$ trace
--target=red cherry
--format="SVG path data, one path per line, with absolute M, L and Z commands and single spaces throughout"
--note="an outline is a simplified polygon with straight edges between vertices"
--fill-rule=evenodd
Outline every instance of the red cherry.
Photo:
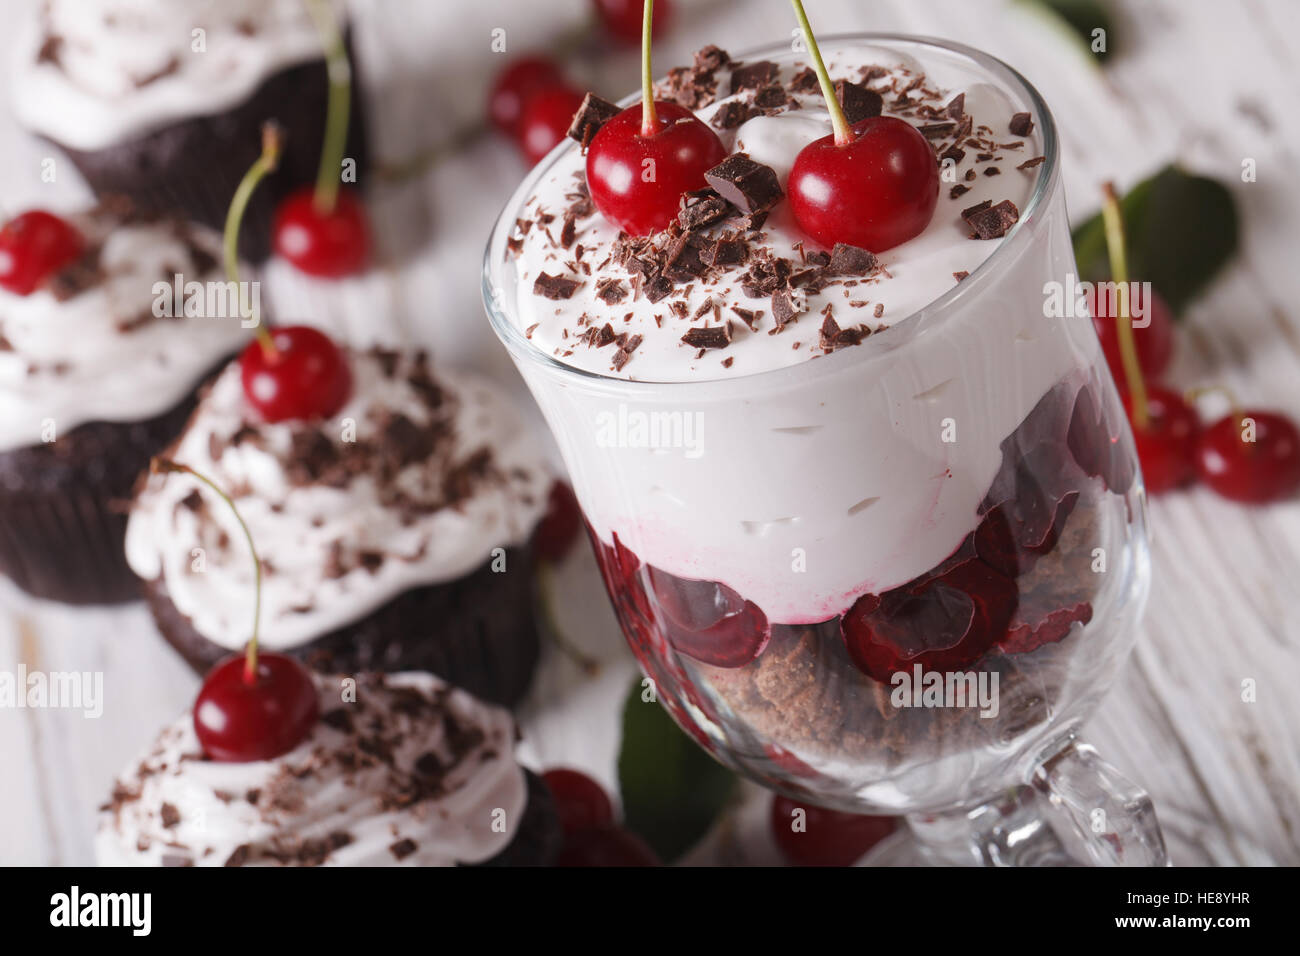
M 329 418 L 340 410 L 351 394 L 352 376 L 344 353 L 326 336 L 313 328 L 302 326 L 287 326 L 272 330 L 270 334 L 276 351 L 270 354 L 260 340 L 253 341 L 245 349 L 240 358 L 241 378 L 246 398 L 267 422 Z
M 248 762 L 271 759 L 292 750 L 308 737 L 319 716 L 318 694 L 313 680 L 303 665 L 291 657 L 274 653 L 262 653 L 257 656 L 256 679 L 251 683 L 245 680 L 246 661 L 243 655 L 232 656 L 217 664 L 206 677 L 195 702 L 193 716 L 195 730 L 204 752 L 215 762 Z
M 894 817 L 851 814 L 815 806 L 777 794 L 772 801 L 770 821 L 774 839 L 789 863 L 796 866 L 849 866 L 866 854 L 870 849 L 896 829 L 897 821 Z M 805 812 L 803 832 L 794 830 L 795 811 L 801 809 Z
M 1195 411 L 1177 392 L 1159 387 L 1147 389 L 1148 421 L 1145 430 L 1133 423 L 1135 444 L 1148 494 L 1159 494 L 1190 482 L 1195 474 L 1195 459 L 1199 422 Z M 1125 395 L 1125 405 L 1132 422 L 1131 399 Z
M 534 546 L 540 559 L 559 563 L 571 550 L 582 528 L 582 516 L 578 502 L 570 486 L 563 481 L 555 481 L 550 490 L 547 510 L 538 525 L 534 535 Z
M 1206 428 L 1199 436 L 1195 452 L 1196 471 L 1201 481 L 1225 498 L 1246 504 L 1265 504 L 1289 498 L 1300 488 L 1300 431 L 1289 418 L 1275 412 L 1248 410 L 1224 418 Z M 1244 440 L 1253 421 L 1253 441 Z
M 369 259 L 371 242 L 369 227 L 364 207 L 351 190 L 340 190 L 333 211 L 326 213 L 316 207 L 314 187 L 304 187 L 289 195 L 277 208 L 273 230 L 275 251 L 305 274 L 327 278 L 337 278 L 361 272 Z
M 24 296 L 29 294 L 48 277 L 77 258 L 81 253 L 84 243 L 81 235 L 71 224 L 52 214 L 41 210 L 34 210 L 17 215 L 0 229 L 0 286 L 12 293 Z
M 637 46 L 641 45 L 643 25 L 643 0 L 592 0 L 595 11 L 605 30 L 614 38 L 628 45 Z M 670 0 L 655 0 L 652 16 L 652 35 L 656 39 L 667 29 L 672 15 L 672 5 Z
M 519 128 L 518 139 L 520 147 L 530 165 L 534 165 L 547 155 L 554 146 L 565 139 L 573 118 L 583 101 L 584 95 L 566 86 L 554 86 L 533 96 L 527 101 Z
M 517 136 L 527 102 L 535 94 L 551 87 L 563 85 L 564 79 L 560 67 L 549 58 L 538 56 L 527 56 L 515 60 L 506 65 L 496 77 L 489 96 L 488 111 L 490 121 L 503 133 L 513 138 Z
M 664 229 L 678 214 L 681 193 L 705 187 L 704 173 L 726 158 L 726 151 L 716 133 L 688 109 L 674 102 L 656 101 L 658 130 L 651 136 L 642 135 L 642 106 L 638 104 L 622 111 L 600 128 L 589 145 L 586 163 L 587 183 L 595 204 L 606 219 L 633 235 L 645 235 Z
M 566 768 L 557 768 L 544 772 L 543 779 L 551 792 L 562 827 L 566 834 L 571 835 L 587 830 L 613 826 L 614 820 L 613 808 L 610 799 L 600 784 L 581 772 Z
M 1147 380 L 1157 380 L 1169 365 L 1174 347 L 1174 335 L 1172 315 L 1166 303 L 1154 291 L 1146 304 L 1148 325 L 1133 329 L 1140 369 Z M 1095 286 L 1087 295 L 1087 300 L 1106 360 L 1116 381 L 1123 381 L 1125 375 L 1120 354 L 1114 309 L 1114 297 L 1107 296 L 1099 308 Z
M 796 158 L 789 177 L 787 191 L 794 216 L 803 231 L 828 249 L 840 241 L 879 253 L 915 237 L 925 229 L 933 217 L 937 203 L 940 181 L 937 159 L 928 141 L 914 126 L 899 118 L 881 116 L 866 118 L 851 126 L 854 141 L 839 147 L 831 134 L 805 145 Z
M 560 867 L 651 867 L 660 865 L 658 858 L 650 848 L 641 838 L 626 830 L 613 826 L 586 830 L 566 836 L 564 845 L 555 864 Z

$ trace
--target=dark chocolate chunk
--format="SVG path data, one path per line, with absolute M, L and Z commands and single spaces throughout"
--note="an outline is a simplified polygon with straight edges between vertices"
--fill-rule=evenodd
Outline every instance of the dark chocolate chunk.
M 703 252 L 708 241 L 695 233 L 685 233 L 670 246 L 663 273 L 669 278 L 683 283 L 700 276 L 707 267 L 703 259 Z
M 976 237 L 980 239 L 992 239 L 1002 237 L 1019 219 L 1019 210 L 1010 200 L 1005 200 L 993 206 L 987 201 L 963 213 L 963 217 L 973 230 Z
M 534 294 L 540 295 L 553 300 L 569 299 L 582 284 L 579 280 L 558 275 L 552 275 L 542 272 L 536 279 L 533 290 Z
M 611 324 L 607 323 L 602 327 L 591 327 L 584 332 L 581 338 L 589 347 L 600 348 L 613 343 L 616 337 Z
M 181 822 L 181 816 L 179 810 L 171 803 L 163 802 L 160 808 L 160 816 L 163 827 L 167 829 L 173 828 Z
M 793 76 L 787 87 L 791 93 L 809 93 L 816 92 L 820 86 L 818 78 L 814 70 L 810 67 L 805 67 Z
M 749 329 L 754 330 L 757 328 L 757 322 L 762 314 L 761 310 L 751 310 L 733 306 L 732 310 L 745 324 Z
M 725 200 L 718 196 L 711 196 L 688 204 L 678 213 L 678 221 L 682 228 L 688 231 L 702 228 L 735 214 L 734 208 Z
M 736 153 L 727 157 L 724 161 L 705 173 L 705 181 L 715 189 L 722 198 L 729 201 L 742 212 L 750 215 L 771 209 L 784 195 L 775 172 L 771 167 L 754 162 L 746 153 Z
M 762 111 L 753 105 L 738 101 L 731 101 L 722 105 L 715 113 L 710 122 L 715 128 L 723 130 L 735 129 L 755 116 L 762 115 Z
M 757 89 L 775 82 L 778 72 L 778 67 L 776 63 L 769 61 L 758 61 L 737 66 L 731 73 L 730 93 L 735 93 L 745 89 Z
M 841 79 L 835 83 L 835 95 L 841 106 L 849 123 L 854 124 L 864 119 L 881 115 L 883 105 L 883 100 L 880 94 L 856 83 Z
M 682 342 L 694 348 L 707 349 L 725 348 L 731 341 L 731 327 L 729 323 L 720 326 L 707 326 L 691 328 L 681 338 Z
M 987 177 L 996 176 L 1001 174 L 1001 169 L 995 166 L 991 166 L 984 169 L 984 175 Z
M 753 100 L 754 105 L 763 111 L 774 111 L 784 109 L 789 101 L 788 97 L 783 87 L 774 84 L 760 89 L 755 93 Z
M 710 44 L 702 48 L 694 54 L 693 60 L 695 69 L 701 72 L 713 72 L 731 63 L 728 53 L 715 45 Z
M 960 196 L 969 191 L 970 187 L 960 183 L 955 185 L 954 185 L 950 191 L 950 198 L 955 199 L 959 198 Z
M 620 111 L 619 106 L 589 92 L 585 96 L 569 128 L 567 135 L 581 144 L 584 150 L 601 126 Z
M 419 845 L 409 838 L 404 838 L 388 846 L 389 850 L 398 861 L 402 860 L 416 852 Z
M 955 121 L 960 120 L 964 113 L 964 107 L 965 93 L 960 93 L 951 100 L 944 109 L 944 113 Z
M 748 254 L 748 249 L 745 243 L 739 238 L 722 237 L 715 241 L 712 247 L 704 252 L 704 261 L 711 266 L 720 266 L 737 265 L 744 262 Z
M 877 268 L 877 258 L 868 250 L 845 243 L 836 243 L 834 247 L 829 261 L 824 270 L 831 275 L 846 275 L 865 276 Z
M 953 277 L 957 282 L 961 282 L 968 277 L 970 273 L 967 271 L 958 271 L 952 273 Z
M 1029 112 L 1017 112 L 1011 117 L 1009 128 L 1012 134 L 1018 136 L 1028 136 L 1032 130 L 1034 125 Z
M 943 122 L 924 124 L 916 128 L 922 135 L 928 139 L 941 139 L 946 137 L 953 133 L 956 128 L 956 122 L 945 121 Z
M 952 144 L 939 154 L 941 160 L 951 160 L 955 163 L 960 163 L 965 155 L 965 151 L 955 144 Z

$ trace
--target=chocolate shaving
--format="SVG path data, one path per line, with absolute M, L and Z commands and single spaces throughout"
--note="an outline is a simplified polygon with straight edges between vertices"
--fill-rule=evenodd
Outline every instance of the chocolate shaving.
M 1038 156 L 1027 160 L 1015 167 L 1020 170 L 1030 170 L 1040 165 L 1045 162 L 1045 156 Z
M 620 112 L 620 107 L 592 93 L 587 92 L 568 130 L 567 135 L 581 144 L 584 151 L 601 126 Z
M 542 272 L 535 281 L 533 290 L 534 294 L 541 295 L 553 300 L 569 299 L 582 284 L 579 280 L 558 275 L 552 275 Z
M 834 247 L 829 261 L 824 268 L 828 275 L 843 275 L 864 276 L 877 269 L 878 262 L 874 254 L 865 249 L 844 243 L 836 243 Z
M 975 237 L 981 239 L 1001 238 L 1019 220 L 1019 210 L 1010 200 L 1005 200 L 993 206 L 988 200 L 963 212 L 962 217 L 973 229 Z
M 607 304 L 612 305 L 622 302 L 626 297 L 628 292 L 622 280 L 614 277 L 607 277 L 596 281 L 596 296 L 601 299 Z
M 796 307 L 793 295 L 789 291 L 783 290 L 773 294 L 771 298 L 771 306 L 774 320 L 776 324 L 776 331 L 782 330 L 786 325 L 796 321 L 801 310 Z
M 1031 116 L 1028 112 L 1017 112 L 1011 117 L 1009 128 L 1012 134 L 1018 136 L 1026 136 L 1030 134 L 1034 126 Z
M 730 344 L 732 336 L 730 322 L 721 326 L 708 326 L 691 328 L 682 336 L 681 341 L 691 347 L 701 349 L 711 349 L 724 348 Z

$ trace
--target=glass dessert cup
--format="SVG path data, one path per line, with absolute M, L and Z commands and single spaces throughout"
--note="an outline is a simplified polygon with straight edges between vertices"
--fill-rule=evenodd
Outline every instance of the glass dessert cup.
M 662 703 L 685 731 L 722 763 L 783 793 L 847 811 L 906 815 L 916 846 L 896 859 L 1012 865 L 1058 862 L 1163 866 L 1164 842 L 1149 799 L 1076 737 L 1130 652 L 1148 587 L 1145 502 L 1128 425 L 1089 318 L 1046 318 L 1045 282 L 1065 283 L 1075 273 L 1052 116 L 1035 90 L 1006 64 L 959 45 L 879 33 L 823 40 L 886 45 L 972 61 L 1028 106 L 1042 128 L 1045 159 L 1032 197 L 1018 223 L 982 265 L 923 309 L 853 347 L 785 368 L 730 379 L 664 383 L 618 379 L 567 366 L 533 345 L 514 319 L 519 286 L 505 245 L 519 209 L 565 145 L 533 171 L 507 206 L 489 243 L 483 285 L 489 316 L 547 419 L 567 464 L 621 628 Z M 798 57 L 783 45 L 749 55 L 784 62 Z

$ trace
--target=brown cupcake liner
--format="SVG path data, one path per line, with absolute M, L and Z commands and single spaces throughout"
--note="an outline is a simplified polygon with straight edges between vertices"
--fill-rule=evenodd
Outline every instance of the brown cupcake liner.
M 261 126 L 268 120 L 275 120 L 286 133 L 279 169 L 265 180 L 251 199 L 240 232 L 240 255 L 252 262 L 264 261 L 271 254 L 274 210 L 279 201 L 295 189 L 315 183 L 323 143 L 329 79 L 324 59 L 285 69 L 266 80 L 245 103 L 220 114 L 190 118 L 100 150 L 84 151 L 53 143 L 66 153 L 98 197 L 127 196 L 142 214 L 179 215 L 222 231 L 229 205 L 239 183 L 261 152 Z M 357 160 L 358 183 L 362 183 L 368 156 L 361 99 L 353 82 L 346 157 Z
M 179 433 L 194 408 L 193 395 L 158 417 L 131 423 L 93 422 L 79 426 L 51 443 L 28 446 L 0 453 L 0 572 L 33 596 L 78 605 L 115 604 L 139 598 L 139 583 L 126 564 L 123 548 L 126 522 L 125 506 L 138 475 L 146 469 L 150 459 Z
M 563 836 L 551 793 L 543 780 L 531 771 L 525 770 L 528 796 L 523 818 L 512 840 L 502 852 L 475 866 L 486 867 L 536 867 L 553 865 L 561 849 Z
M 287 652 L 323 671 L 333 673 L 428 671 L 484 700 L 508 706 L 517 703 L 527 691 L 541 650 L 534 614 L 535 578 L 531 545 L 506 550 L 506 572 L 493 572 L 490 562 L 457 580 L 406 590 L 365 617 Z M 173 603 L 162 580 L 145 582 L 144 595 L 163 636 L 194 670 L 202 674 L 233 651 L 202 636 Z

